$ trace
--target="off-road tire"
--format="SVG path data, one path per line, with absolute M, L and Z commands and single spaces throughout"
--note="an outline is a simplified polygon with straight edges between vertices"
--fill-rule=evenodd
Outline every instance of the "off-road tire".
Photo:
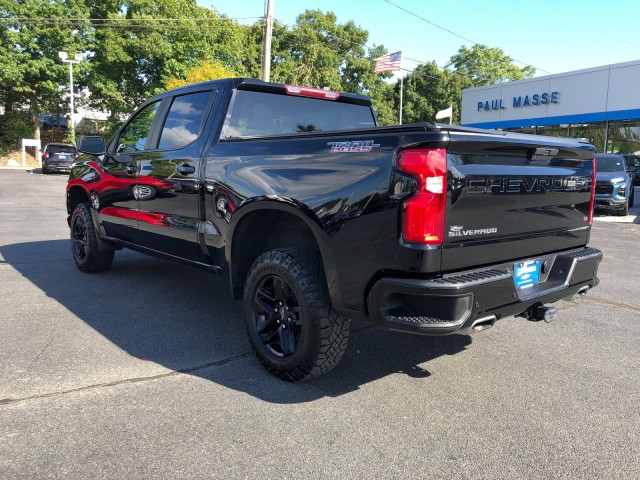
M 86 273 L 96 273 L 108 270 L 113 262 L 114 254 L 113 250 L 106 251 L 100 250 L 94 225 L 92 219 L 90 207 L 88 203 L 80 203 L 75 208 L 72 214 L 70 225 L 70 236 L 72 255 L 75 263 L 78 269 Z
M 331 310 L 331 305 L 320 255 L 303 249 L 287 248 L 267 252 L 259 256 L 252 265 L 246 279 L 244 291 L 244 310 L 249 340 L 259 360 L 267 370 L 281 379 L 294 382 L 320 376 L 335 367 L 341 359 L 347 347 L 349 332 L 349 320 L 335 315 Z

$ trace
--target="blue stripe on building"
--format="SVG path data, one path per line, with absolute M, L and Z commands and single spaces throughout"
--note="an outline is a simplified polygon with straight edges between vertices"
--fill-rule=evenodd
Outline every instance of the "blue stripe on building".
M 461 124 L 469 127 L 488 128 L 513 128 L 535 126 L 545 126 L 567 124 L 581 124 L 586 123 L 640 118 L 640 109 L 633 109 L 631 110 L 625 110 L 606 112 L 599 112 L 583 114 L 549 117 L 542 117 L 523 119 L 476 123 Z

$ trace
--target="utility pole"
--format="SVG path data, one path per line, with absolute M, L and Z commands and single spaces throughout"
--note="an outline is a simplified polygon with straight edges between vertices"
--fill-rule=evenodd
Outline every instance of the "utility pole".
M 263 60 L 262 81 L 270 81 L 271 51 L 273 24 L 274 0 L 266 0 L 265 21 L 265 29 L 263 49 Z

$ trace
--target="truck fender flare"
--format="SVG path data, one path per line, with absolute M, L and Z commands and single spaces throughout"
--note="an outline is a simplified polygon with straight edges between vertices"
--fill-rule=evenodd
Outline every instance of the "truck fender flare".
M 269 196 L 252 197 L 239 205 L 230 220 L 225 243 L 225 256 L 226 262 L 229 267 L 230 279 L 233 285 L 233 273 L 234 265 L 232 255 L 233 242 L 237 227 L 247 215 L 262 210 L 275 210 L 293 215 L 304 222 L 311 232 L 319 248 L 329 289 L 333 300 L 337 299 L 334 295 L 340 295 L 336 288 L 337 271 L 332 251 L 330 247 L 327 235 L 315 213 L 306 205 L 290 198 Z

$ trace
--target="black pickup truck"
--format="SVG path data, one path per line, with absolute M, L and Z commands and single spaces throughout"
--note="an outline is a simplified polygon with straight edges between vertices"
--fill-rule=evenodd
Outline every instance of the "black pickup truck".
M 497 319 L 517 315 L 533 320 L 552 320 L 556 310 L 548 304 L 583 293 L 598 284 L 597 269 L 603 254 L 588 244 L 594 204 L 595 148 L 578 140 L 514 134 L 428 123 L 379 128 L 369 98 L 359 95 L 243 79 L 228 79 L 198 84 L 163 93 L 142 104 L 107 145 L 101 137 L 81 137 L 78 148 L 86 154 L 72 168 L 66 193 L 73 259 L 82 272 L 99 272 L 110 268 L 115 250 L 126 247 L 228 275 L 232 296 L 243 299 L 249 339 L 262 365 L 279 377 L 293 382 L 325 373 L 337 364 L 346 349 L 350 319 L 366 320 L 381 328 L 433 335 L 464 333 L 491 327 Z

